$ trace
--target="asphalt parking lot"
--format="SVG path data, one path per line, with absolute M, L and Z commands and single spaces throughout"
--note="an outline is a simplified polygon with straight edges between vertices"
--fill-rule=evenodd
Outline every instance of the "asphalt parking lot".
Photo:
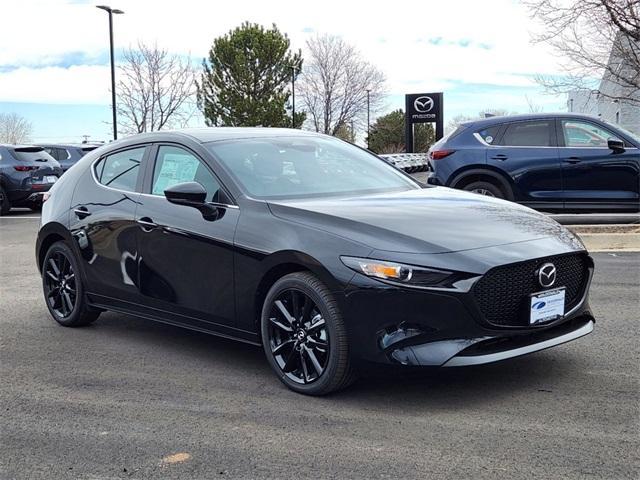
M 0 218 L 0 478 L 84 478 L 472 478 L 476 479 L 585 478 L 634 479 L 640 476 L 640 319 L 640 253 L 594 253 L 597 268 L 590 300 L 598 322 L 593 335 L 559 347 L 505 363 L 432 373 L 416 378 L 371 378 L 360 381 L 348 390 L 326 398 L 309 398 L 290 392 L 276 380 L 258 348 L 118 314 L 106 313 L 92 326 L 79 329 L 60 328 L 49 317 L 41 296 L 40 281 L 34 261 L 34 242 L 39 220 L 31 211 Z

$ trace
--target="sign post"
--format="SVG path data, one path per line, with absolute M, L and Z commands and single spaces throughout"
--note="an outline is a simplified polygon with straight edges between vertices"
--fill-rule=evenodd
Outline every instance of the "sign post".
M 419 123 L 436 123 L 435 134 L 436 132 L 436 141 L 442 138 L 444 134 L 443 115 L 443 92 L 431 93 L 409 94 L 405 95 L 405 149 L 407 153 L 414 153 L 414 124 Z

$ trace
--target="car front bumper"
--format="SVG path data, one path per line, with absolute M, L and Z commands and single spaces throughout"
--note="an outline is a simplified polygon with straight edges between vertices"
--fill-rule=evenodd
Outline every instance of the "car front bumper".
M 588 292 L 593 271 L 592 263 L 586 277 L 584 290 L 578 303 L 557 320 L 533 326 L 498 326 L 486 322 L 478 309 L 471 287 L 455 291 L 420 290 L 391 286 L 361 275 L 355 276 L 341 301 L 344 305 L 345 319 L 351 341 L 353 358 L 359 365 L 366 366 L 383 364 L 410 367 L 452 367 L 490 363 L 531 353 L 562 344 L 589 334 L 594 329 L 595 321 L 588 303 Z

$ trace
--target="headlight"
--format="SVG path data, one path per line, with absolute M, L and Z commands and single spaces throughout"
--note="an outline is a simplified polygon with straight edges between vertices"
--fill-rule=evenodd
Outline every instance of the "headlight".
M 357 272 L 367 276 L 383 280 L 387 282 L 417 287 L 433 287 L 448 288 L 452 287 L 454 282 L 470 276 L 456 272 L 402 264 L 392 262 L 370 259 L 341 256 L 341 261 L 348 267 Z

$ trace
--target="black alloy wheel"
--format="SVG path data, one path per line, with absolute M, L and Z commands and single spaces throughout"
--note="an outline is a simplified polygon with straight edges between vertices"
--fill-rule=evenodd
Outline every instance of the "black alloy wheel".
M 55 243 L 49 248 L 42 265 L 42 271 L 43 291 L 47 307 L 52 316 L 60 325 L 73 327 L 86 325 L 93 322 L 98 318 L 100 311 L 88 306 L 83 294 L 83 287 L 78 266 L 72 251 L 68 245 L 60 241 Z
M 297 383 L 307 384 L 318 380 L 326 369 L 329 357 L 329 346 L 330 340 L 326 322 L 313 300 L 303 292 L 295 289 L 288 289 L 281 292 L 272 304 L 269 316 L 269 346 L 276 362 L 282 371 L 288 378 Z
M 355 378 L 350 359 L 346 330 L 339 307 L 329 289 L 313 274 L 306 272 L 296 272 L 279 279 L 270 289 L 265 299 L 262 311 L 261 324 L 262 342 L 268 362 L 281 381 L 292 390 L 309 395 L 323 395 L 344 388 L 353 382 Z
M 7 215 L 9 212 L 11 208 L 11 204 L 8 196 L 6 192 L 2 186 L 0 186 L 0 215 Z
M 76 307 L 77 294 L 76 283 L 76 274 L 69 260 L 62 251 L 56 251 L 47 260 L 44 265 L 44 282 L 45 294 L 50 310 L 57 316 L 62 319 L 68 318 L 73 312 Z

